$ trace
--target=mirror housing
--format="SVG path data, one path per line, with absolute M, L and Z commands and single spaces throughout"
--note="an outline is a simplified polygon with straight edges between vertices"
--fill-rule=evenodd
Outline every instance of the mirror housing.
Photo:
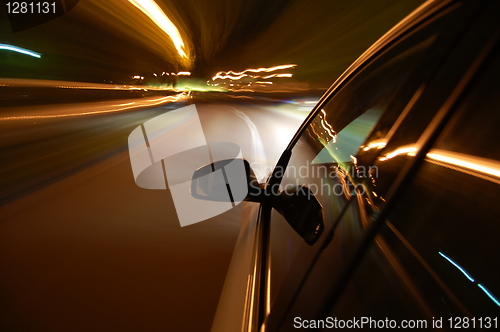
M 309 245 L 314 245 L 323 232 L 324 226 L 321 205 L 310 189 L 304 186 L 297 186 L 283 192 L 267 192 L 262 184 L 259 184 L 248 162 L 243 159 L 224 159 L 198 168 L 193 175 L 191 185 L 191 194 L 194 198 L 220 202 L 232 202 L 234 206 L 242 201 L 262 202 L 267 201 L 283 216 L 290 225 Z
M 247 160 L 243 159 L 225 159 L 201 167 L 194 172 L 191 184 L 191 193 L 194 198 L 212 201 L 226 202 L 230 201 L 234 203 L 238 203 L 244 200 L 256 202 L 260 202 L 264 192 L 263 185 L 259 184 Z

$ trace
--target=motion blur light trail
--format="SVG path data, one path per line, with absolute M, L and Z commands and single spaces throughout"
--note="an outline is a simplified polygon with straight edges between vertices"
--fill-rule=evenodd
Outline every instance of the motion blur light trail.
M 0 78 L 0 87 L 33 87 L 48 88 L 71 89 L 94 90 L 128 90 L 132 91 L 137 90 L 142 90 L 146 91 L 150 90 L 161 91 L 179 91 L 179 89 L 161 86 L 157 87 L 153 86 L 135 85 L 103 84 L 99 83 L 73 82 L 69 81 L 40 80 L 36 79 L 20 79 Z
M 6 51 L 8 56 L 0 56 L 0 76 L 90 82 L 118 82 L 132 85 L 131 77 L 137 75 L 156 84 L 175 81 L 171 77 L 161 78 L 151 73 L 193 71 L 192 77 L 207 80 L 216 74 L 238 76 L 243 74 L 264 76 L 276 73 L 269 71 L 281 69 L 291 71 L 296 82 L 307 82 L 311 88 L 325 89 L 368 47 L 396 23 L 425 0 L 383 0 L 379 1 L 361 0 L 295 0 L 255 1 L 233 0 L 229 1 L 209 0 L 81 0 L 76 7 L 60 18 L 21 33 L 12 33 L 6 16 L 1 20 L 0 29 L 1 43 L 20 46 L 43 53 L 43 66 L 22 54 Z M 218 72 L 230 69 L 234 71 Z
M 215 76 L 214 75 L 215 79 L 220 79 L 224 80 L 226 79 L 235 80 L 239 80 L 244 77 L 248 77 L 257 79 L 258 78 L 266 79 L 274 77 L 291 77 L 294 75 L 290 73 L 284 73 L 282 74 L 273 74 L 265 76 L 254 75 L 250 75 L 244 74 L 236 76 L 229 75 L 223 76 L 224 75 Z
M 265 72 L 271 72 L 283 69 L 287 69 L 296 67 L 296 64 L 285 64 L 267 68 L 261 68 L 255 69 L 251 68 L 244 70 L 240 72 L 229 71 L 225 72 L 220 70 L 216 75 L 212 77 L 213 82 L 218 79 L 228 79 L 237 80 L 247 76 L 254 78 L 258 78 L 281 77 L 290 77 L 293 75 L 288 73 L 284 74 L 275 74 L 262 77 L 258 75 L 249 75 L 245 73 L 250 72 L 254 73 Z M 278 76 L 280 75 L 287 75 L 285 76 Z
M 432 149 L 426 156 L 427 161 L 465 173 L 477 177 L 500 184 L 500 164 L 494 160 L 438 149 Z M 395 157 L 405 155 L 414 157 L 419 149 L 413 145 L 408 145 L 399 148 L 377 159 L 382 162 Z M 373 142 L 362 150 L 366 151 L 372 148 L 377 148 L 379 149 L 385 147 L 386 142 Z
M 151 107 L 170 102 L 179 102 L 189 97 L 189 92 L 184 92 L 177 95 L 159 98 L 149 99 L 119 104 L 114 104 L 106 106 L 99 105 L 97 106 L 98 110 L 88 110 L 96 107 L 94 103 L 87 107 L 85 106 L 77 107 L 75 111 L 70 113 L 49 114 L 35 115 L 29 115 L 1 117 L 0 121 L 24 120 L 31 119 L 45 119 L 69 117 L 91 115 L 119 112 L 136 108 Z M 67 110 L 67 108 L 63 108 L 63 110 Z
M 38 58 L 41 58 L 41 54 L 25 49 L 11 45 L 4 44 L 0 44 L 0 50 L 5 50 L 12 51 Z
M 438 252 L 439 254 L 465 275 L 468 280 L 474 283 L 493 301 L 496 305 L 500 307 L 500 302 L 485 286 L 480 283 L 477 282 L 466 270 L 453 260 L 449 257 L 441 252 Z
M 165 14 L 157 4 L 152 0 L 130 0 L 128 1 L 138 8 L 145 14 L 159 27 L 166 33 L 167 33 L 172 40 L 180 56 L 184 58 L 189 58 L 184 50 L 184 43 L 182 38 L 177 27 L 173 23 Z
M 174 72 L 191 70 L 194 62 L 192 42 L 190 36 L 189 28 L 183 20 L 175 6 L 171 2 L 147 0 L 87 0 L 79 5 L 77 13 L 81 19 L 91 19 L 93 27 L 103 27 L 112 35 L 117 35 L 116 42 L 97 38 L 94 44 L 103 50 L 108 49 L 107 44 L 113 45 L 112 59 L 108 58 L 107 63 L 114 65 L 115 61 L 119 62 L 125 67 L 136 68 L 132 71 L 143 76 L 140 72 Z
M 274 77 L 291 77 L 294 75 L 290 73 L 283 73 L 281 74 L 273 74 L 262 77 L 264 79 L 266 79 Z

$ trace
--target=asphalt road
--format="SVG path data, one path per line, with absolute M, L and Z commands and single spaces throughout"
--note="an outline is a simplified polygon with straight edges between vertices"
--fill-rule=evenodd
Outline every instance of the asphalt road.
M 0 183 L 1 187 L 0 230 L 0 331 L 209 331 L 238 232 L 241 208 L 237 207 L 212 219 L 186 227 L 180 227 L 169 190 L 144 190 L 134 184 L 127 146 L 128 134 L 139 124 L 183 104 L 165 104 L 153 107 L 57 118 L 43 118 L 0 121 Z M 274 163 L 308 112 L 288 104 L 196 103 L 201 122 L 208 142 L 227 141 L 239 144 L 245 157 L 264 174 Z M 39 115 L 52 108 L 36 108 Z M 62 115 L 65 110 L 63 105 L 57 110 Z

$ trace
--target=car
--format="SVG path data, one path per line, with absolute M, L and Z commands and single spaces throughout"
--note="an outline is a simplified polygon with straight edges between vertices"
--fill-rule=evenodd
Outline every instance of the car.
M 265 183 L 257 184 L 249 162 L 244 160 L 248 185 L 240 231 L 211 331 L 289 331 L 302 328 L 317 330 L 336 328 L 409 328 L 432 329 L 470 328 L 481 329 L 497 328 L 500 309 L 500 222 L 500 130 L 500 106 L 499 1 L 446 0 L 426 2 L 383 36 L 346 70 L 320 99 L 285 150 Z M 210 164 L 211 170 L 223 168 L 229 161 Z M 193 191 L 201 188 L 197 174 L 193 178 Z M 227 189 L 232 180 L 225 178 Z M 210 199 L 209 189 L 203 199 Z

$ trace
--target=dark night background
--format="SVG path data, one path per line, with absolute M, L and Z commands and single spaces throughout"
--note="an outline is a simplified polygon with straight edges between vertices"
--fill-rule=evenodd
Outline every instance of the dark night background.
M 170 190 L 147 190 L 136 185 L 130 162 L 128 139 L 131 132 L 150 119 L 190 103 L 195 103 L 207 142 L 231 142 L 240 145 L 244 158 L 271 169 L 319 97 L 352 62 L 394 25 L 424 2 L 417 0 L 155 0 L 180 32 L 187 57 L 181 57 L 171 38 L 128 0 L 81 0 L 71 11 L 46 23 L 16 32 L 12 30 L 3 1 L 0 7 L 0 42 L 42 54 L 39 58 L 0 48 L 0 331 L 206 331 L 210 329 L 240 228 L 241 212 L 238 208 L 188 227 L 180 227 Z M 206 85 L 218 71 L 242 71 L 248 68 L 272 67 L 283 64 L 296 64 L 288 81 L 290 90 L 270 93 L 267 87 L 277 87 L 283 78 L 263 83 L 261 91 L 229 91 Z M 160 78 L 154 77 L 154 73 L 176 73 L 190 70 L 191 77 Z M 177 79 L 191 84 L 171 89 Z M 179 141 L 192 133 L 186 130 Z M 132 79 L 137 75 L 148 79 Z
M 6 51 L 0 52 L 0 77 L 34 78 L 97 82 L 123 80 L 133 75 L 164 71 L 189 70 L 193 72 L 193 76 L 207 79 L 220 70 L 243 70 L 250 67 L 272 66 L 285 63 L 294 63 L 298 65 L 294 72 L 297 81 L 307 81 L 314 87 L 327 87 L 358 56 L 370 45 L 406 15 L 421 4 L 421 0 L 357 0 L 312 0 L 239 1 L 205 0 L 163 0 L 158 2 L 180 31 L 190 56 L 189 62 L 182 64 L 177 61 L 171 40 L 126 0 L 97 1 L 93 0 L 81 0 L 75 8 L 57 19 L 36 27 L 13 33 L 7 18 L 5 6 L 1 7 L 0 42 L 25 48 L 42 54 L 42 58 L 38 59 Z

